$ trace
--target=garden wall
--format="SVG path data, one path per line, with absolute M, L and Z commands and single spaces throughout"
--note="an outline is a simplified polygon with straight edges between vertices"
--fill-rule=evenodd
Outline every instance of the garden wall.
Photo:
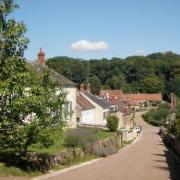
M 82 159 L 89 155 L 94 155 L 97 157 L 102 157 L 107 156 L 111 154 L 117 153 L 121 146 L 122 142 L 122 138 L 121 133 L 116 133 L 118 134 L 104 140 L 101 140 L 97 141 L 89 147 L 89 151 L 87 152 L 86 150 L 86 152 L 81 148 L 68 148 L 68 149 L 58 153 L 59 154 L 54 155 L 42 154 L 38 154 L 34 152 L 28 153 L 27 160 L 28 158 L 28 164 L 30 164 L 31 168 L 39 170 L 43 172 L 47 172 L 49 170 L 54 166 L 59 165 L 67 165 L 74 161 L 76 159 Z

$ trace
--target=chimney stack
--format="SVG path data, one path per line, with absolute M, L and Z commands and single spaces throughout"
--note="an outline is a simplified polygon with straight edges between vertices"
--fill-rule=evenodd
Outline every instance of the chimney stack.
M 45 65 L 45 53 L 44 53 L 42 48 L 40 48 L 40 50 L 38 54 L 38 63 L 42 65 Z
M 80 86 L 80 92 L 84 92 L 85 91 L 83 82 Z
M 90 92 L 90 84 L 87 84 L 87 92 Z

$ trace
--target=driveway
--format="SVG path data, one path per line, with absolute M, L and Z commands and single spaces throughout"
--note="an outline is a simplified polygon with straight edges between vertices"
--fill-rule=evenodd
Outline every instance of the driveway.
M 177 172 L 177 169 L 173 169 L 172 165 L 173 163 L 170 154 L 162 142 L 158 134 L 158 128 L 149 125 L 143 121 L 141 117 L 141 113 L 138 112 L 136 115 L 136 122 L 143 127 L 143 133 L 139 140 L 135 143 L 127 148 L 122 150 L 117 154 L 107 157 L 88 165 L 75 169 L 69 171 L 50 178 L 48 179 L 55 180 L 161 180 L 176 179 L 174 176 L 174 172 Z

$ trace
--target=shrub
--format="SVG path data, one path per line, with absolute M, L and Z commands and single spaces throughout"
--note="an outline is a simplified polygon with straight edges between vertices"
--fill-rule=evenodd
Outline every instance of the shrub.
M 110 114 L 107 118 L 107 127 L 109 130 L 109 131 L 113 132 L 117 131 L 118 125 L 119 120 L 118 117 L 117 117 L 113 115 L 111 116 Z
M 97 138 L 96 137 L 97 130 L 96 129 L 84 128 L 79 128 L 75 129 L 72 129 L 68 131 L 67 132 L 65 136 L 65 145 L 68 147 L 73 147 L 71 148 L 80 147 L 84 149 L 84 150 L 88 150 L 89 147 L 95 142 Z

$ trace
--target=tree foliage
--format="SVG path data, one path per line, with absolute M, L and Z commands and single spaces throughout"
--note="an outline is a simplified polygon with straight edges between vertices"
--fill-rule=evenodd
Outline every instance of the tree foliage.
M 94 94 L 99 95 L 101 88 L 101 80 L 97 77 L 99 76 L 91 76 L 93 77 L 89 77 L 87 81 L 87 82 L 90 86 L 90 90 L 92 94 Z
M 12 0 L 0 0 L 0 149 L 13 149 L 16 153 L 22 157 L 25 157 L 29 146 L 34 143 L 40 142 L 43 145 L 47 147 L 53 143 L 53 139 L 51 137 L 55 129 L 59 129 L 59 132 L 62 132 L 63 122 L 62 118 L 63 114 L 63 105 L 65 102 L 65 94 L 62 89 L 60 95 L 55 95 L 55 90 L 53 82 L 51 82 L 49 72 L 45 68 L 41 74 L 28 65 L 23 57 L 25 49 L 27 48 L 28 40 L 23 36 L 27 29 L 23 23 L 19 23 L 14 20 L 9 18 L 10 13 L 12 13 L 17 6 Z
M 142 92 L 154 93 L 158 93 L 160 92 L 162 93 L 164 88 L 163 85 L 162 79 L 161 81 L 157 76 L 148 76 L 144 78 L 141 83 L 141 88 Z
M 118 128 L 118 125 L 119 121 L 118 117 L 113 115 L 108 115 L 110 116 L 107 116 L 106 120 L 107 118 L 107 128 L 110 130 L 108 131 L 116 132 Z
M 174 92 L 178 95 L 180 94 L 180 90 L 179 89 L 180 85 L 179 81 L 180 69 L 180 55 L 170 52 L 165 53 L 157 53 L 151 54 L 147 56 L 134 56 L 128 57 L 124 59 L 119 58 L 105 59 L 106 58 L 99 59 L 95 59 L 87 60 L 77 59 L 66 57 L 59 57 L 51 58 L 47 61 L 48 66 L 61 73 L 77 83 L 80 84 L 86 81 L 89 77 L 96 76 L 101 80 L 102 86 L 104 88 L 118 89 L 122 89 L 126 92 L 153 92 L 151 93 L 159 92 L 163 92 L 164 98 L 169 99 L 171 93 Z M 148 87 L 146 87 L 146 82 L 147 84 Z

